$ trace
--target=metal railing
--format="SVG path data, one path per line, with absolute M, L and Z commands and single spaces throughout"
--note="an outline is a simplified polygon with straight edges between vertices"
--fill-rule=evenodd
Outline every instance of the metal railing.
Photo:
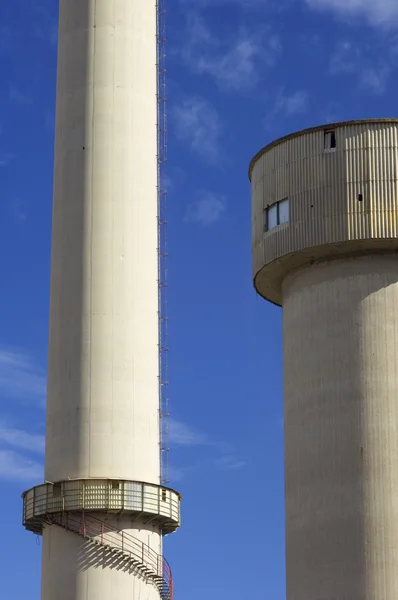
M 144 520 L 159 524 L 163 534 L 171 533 L 178 528 L 180 515 L 180 495 L 173 490 L 150 484 L 136 482 L 100 479 L 84 479 L 80 480 L 72 480 L 56 483 L 48 483 L 37 486 L 23 493 L 24 509 L 24 521 L 29 530 L 29 521 L 46 514 L 70 511 L 125 513 L 140 515 Z
M 157 16 L 157 29 L 156 33 L 157 45 L 157 185 L 158 253 L 158 317 L 159 339 L 159 385 L 160 445 L 161 483 L 169 483 L 169 407 L 168 384 L 168 253 L 167 230 L 167 175 L 166 171 L 167 161 L 167 89 L 166 56 L 166 0 L 156 0 Z
M 118 554 L 120 558 L 130 562 L 132 567 L 138 570 L 147 578 L 153 580 L 159 591 L 162 600 L 173 600 L 173 583 L 171 569 L 165 558 L 154 551 L 149 546 L 125 531 L 117 529 L 103 521 L 85 513 L 60 512 L 46 515 L 44 522 L 50 525 L 55 525 L 76 534 L 109 551 Z

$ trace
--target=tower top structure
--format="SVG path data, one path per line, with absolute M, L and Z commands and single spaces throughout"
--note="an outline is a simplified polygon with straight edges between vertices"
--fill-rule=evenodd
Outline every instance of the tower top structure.
M 260 295 L 278 305 L 282 305 L 283 279 L 289 272 L 318 260 L 361 253 L 391 251 L 392 247 L 398 249 L 398 226 L 396 221 L 398 124 L 397 118 L 346 121 L 312 127 L 280 138 L 263 147 L 252 160 L 248 171 L 252 186 L 253 252 L 253 275 L 255 288 Z

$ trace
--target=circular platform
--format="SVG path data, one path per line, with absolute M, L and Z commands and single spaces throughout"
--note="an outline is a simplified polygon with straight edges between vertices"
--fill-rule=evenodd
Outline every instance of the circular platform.
M 22 496 L 23 500 L 23 523 L 26 529 L 41 534 L 46 518 L 50 515 L 66 512 L 77 512 L 123 514 L 128 513 L 147 522 L 155 523 L 160 526 L 164 535 L 174 532 L 180 526 L 180 494 L 172 489 L 148 483 L 110 479 L 77 479 L 59 482 L 42 484 L 24 492 Z

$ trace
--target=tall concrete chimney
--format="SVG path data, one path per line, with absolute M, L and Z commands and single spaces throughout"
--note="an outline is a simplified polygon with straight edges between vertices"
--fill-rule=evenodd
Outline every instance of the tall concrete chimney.
M 162 536 L 175 530 L 179 524 L 180 494 L 161 485 L 160 454 L 159 356 L 159 228 L 158 133 L 159 91 L 159 12 L 154 2 L 143 0 L 60 0 L 52 241 L 45 483 L 24 493 L 24 523 L 27 529 L 43 535 L 42 600 L 172 600 L 171 570 L 162 555 Z

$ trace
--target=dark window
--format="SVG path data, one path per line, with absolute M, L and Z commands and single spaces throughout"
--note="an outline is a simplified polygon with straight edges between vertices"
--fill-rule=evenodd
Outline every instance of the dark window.
M 118 490 L 120 486 L 119 482 L 115 481 L 112 481 L 112 482 L 111 486 L 113 490 Z
M 329 131 L 325 131 L 324 136 L 324 146 L 325 150 L 329 150 L 330 151 L 335 149 L 336 147 L 336 136 L 335 131 L 331 130 Z
M 60 484 L 54 484 L 53 487 L 53 496 L 54 498 L 61 497 L 62 491 L 62 484 L 58 483 Z

